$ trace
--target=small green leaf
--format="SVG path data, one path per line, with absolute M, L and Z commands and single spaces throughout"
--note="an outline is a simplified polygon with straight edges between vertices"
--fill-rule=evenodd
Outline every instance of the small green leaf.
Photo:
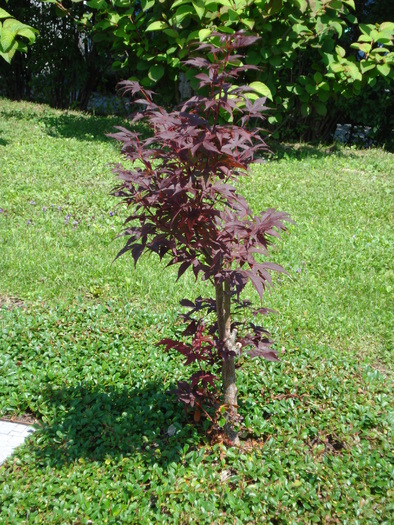
M 108 6 L 105 0 L 89 0 L 87 3 L 88 6 L 94 9 L 100 9 L 108 7 Z M 56 2 L 52 2 L 50 3 L 54 3 Z
M 7 53 L 11 48 L 15 42 L 16 33 L 5 28 L 4 27 L 5 23 L 9 20 L 6 20 L 1 31 L 0 40 L 0 44 L 2 52 Z
M 359 24 L 359 28 L 364 35 L 370 36 L 372 31 L 374 30 L 374 26 L 370 24 Z
M 309 83 L 307 83 L 305 87 L 306 92 L 313 95 L 314 94 L 317 92 L 317 88 L 315 84 Z
M 355 24 L 357 23 L 357 19 L 355 15 L 351 14 L 348 14 L 346 17 L 346 18 L 351 24 Z
M 273 100 L 273 97 L 271 91 L 267 85 L 259 81 L 255 81 L 250 84 L 249 83 L 249 87 L 259 94 L 260 96 L 270 98 L 268 99 Z
M 313 105 L 314 108 L 317 113 L 322 116 L 326 116 L 327 114 L 327 108 L 325 104 L 321 102 L 314 102 Z
M 327 102 L 330 97 L 330 95 L 329 91 L 325 90 L 319 90 L 318 92 L 318 96 L 321 101 L 325 103 L 326 102 Z
M 331 70 L 335 73 L 339 73 L 344 71 L 344 67 L 343 64 L 334 62 L 330 64 L 330 66 Z
M 226 421 L 225 417 L 222 417 L 219 421 L 218 423 L 220 428 L 223 428 L 225 426 L 226 422 Z
M 269 63 L 273 66 L 275 67 L 280 66 L 282 62 L 282 58 L 279 56 L 271 56 L 269 59 Z
M 392 44 L 392 38 L 388 37 L 385 34 L 379 33 L 378 38 L 374 41 L 379 44 L 387 45 L 391 46 Z
M 376 63 L 374 61 L 368 60 L 361 60 L 360 63 L 360 67 L 361 71 L 363 74 L 375 68 L 376 67 Z
M 0 47 L 0 55 L 5 61 L 6 59 L 6 62 L 10 64 L 11 63 L 12 55 L 9 53 L 3 53 Z
M 377 78 L 374 76 L 370 76 L 372 77 L 368 78 L 368 86 L 369 84 L 372 88 L 377 82 Z
M 187 5 L 182 5 L 184 6 L 179 7 L 176 12 L 173 16 L 173 21 L 174 19 L 175 24 L 181 24 L 185 18 L 193 14 L 195 9 L 191 6 Z
M 370 52 L 372 47 L 371 44 L 367 43 L 362 43 L 356 42 L 351 44 L 351 47 L 359 50 L 366 54 Z
M 246 61 L 247 64 L 256 65 L 260 64 L 261 62 L 261 54 L 255 51 L 250 51 L 247 56 Z
M 384 76 L 388 76 L 390 73 L 390 66 L 388 63 L 384 63 L 382 64 L 377 64 L 376 67 L 379 72 Z
M 307 104 L 305 103 L 301 105 L 301 113 L 304 118 L 308 117 L 309 116 L 311 112 L 311 107 Z
M 209 29 L 201 29 L 200 31 L 199 29 L 198 36 L 200 41 L 204 41 L 211 33 L 212 31 Z
M 323 78 L 322 74 L 320 72 L 316 72 L 313 77 L 316 84 L 320 84 L 322 82 Z
M 224 25 L 220 25 L 222 26 L 217 27 L 218 32 L 220 32 L 230 34 L 232 34 L 236 31 L 232 28 Z
M 177 38 L 179 37 L 179 33 L 177 31 L 172 28 L 165 28 L 163 31 L 166 35 L 172 38 Z
M 380 24 L 380 30 L 389 31 L 393 34 L 394 32 L 394 23 L 392 22 L 382 22 L 384 23 Z
M 283 5 L 283 0 L 269 0 L 271 1 L 267 2 L 267 8 L 266 6 L 267 11 L 267 15 L 268 14 L 271 16 L 279 12 L 281 9 Z
M 335 21 L 334 21 L 332 22 L 331 22 L 330 26 L 335 29 L 335 30 L 340 38 L 342 35 L 343 31 L 342 26 L 339 22 Z
M 146 31 L 152 31 L 161 30 L 169 27 L 167 23 L 163 21 L 155 21 L 148 25 L 148 26 L 146 29 Z
M 361 80 L 362 78 L 362 76 L 357 66 L 354 62 L 347 61 L 347 62 L 344 69 L 350 76 L 353 80 Z
M 153 87 L 155 83 L 154 81 L 147 76 L 148 77 L 144 77 L 141 81 L 141 85 L 145 87 Z
M 193 0 L 192 3 L 195 11 L 200 19 L 200 21 L 203 17 L 205 12 L 205 2 L 202 0 Z
M 307 9 L 309 5 L 307 0 L 294 0 L 296 4 L 299 8 L 302 13 L 304 13 Z
M 179 6 L 184 4 L 185 2 L 185 0 L 175 0 L 171 7 L 171 9 L 173 9 Z M 187 3 L 188 0 L 186 0 Z
M 343 4 L 342 0 L 330 0 L 327 5 L 327 7 L 332 8 L 330 9 L 338 10 L 342 8 Z
M 376 47 L 371 50 L 371 55 L 375 55 L 380 57 L 380 55 L 386 55 L 390 52 L 388 48 L 380 47 Z M 387 59 L 387 56 L 384 57 Z
M 138 63 L 137 64 L 136 69 L 139 71 L 145 71 L 149 69 L 149 64 L 147 62 L 140 60 L 136 62 Z
M 165 69 L 163 65 L 154 65 L 150 67 L 148 74 L 148 76 L 152 81 L 157 82 L 164 75 Z
M 355 4 L 354 0 L 342 0 L 342 3 L 349 6 L 354 10 L 355 10 Z
M 189 33 L 187 37 L 187 42 L 192 42 L 196 41 L 199 37 L 199 31 L 196 30 Z
M 330 91 L 330 87 L 328 83 L 325 81 L 323 82 L 321 82 L 318 86 L 319 90 L 328 91 L 326 92 Z
M 155 0 L 141 0 L 141 7 L 144 12 L 148 10 L 149 9 L 154 6 L 155 2 Z
M 358 42 L 366 42 L 371 43 L 372 41 L 371 37 L 370 36 L 365 34 L 361 34 L 358 39 Z
M 256 23 L 256 20 L 255 20 L 251 18 L 242 18 L 240 21 L 246 26 L 247 26 L 249 30 L 253 30 Z

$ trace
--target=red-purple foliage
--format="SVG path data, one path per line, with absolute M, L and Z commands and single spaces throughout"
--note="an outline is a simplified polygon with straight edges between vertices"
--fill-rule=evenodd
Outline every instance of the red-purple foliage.
M 151 93 L 136 82 L 124 81 L 120 86 L 124 94 L 139 95 L 135 102 L 143 106 L 144 110 L 135 114 L 131 122 L 146 121 L 154 136 L 144 139 L 137 133 L 121 127 L 111 136 L 123 143 L 122 152 L 129 161 L 136 162 L 131 170 L 118 165 L 113 169 L 121 181 L 113 193 L 131 207 L 132 213 L 125 222 L 131 225 L 122 233 L 129 238 L 118 256 L 130 251 L 135 263 L 144 251 L 156 252 L 161 259 L 167 255 L 168 265 L 179 264 L 178 278 L 189 268 L 198 276 L 211 281 L 215 286 L 227 283 L 238 307 L 247 306 L 239 301 L 239 295 L 250 280 L 261 298 L 266 287 L 272 284 L 270 270 L 283 271 L 282 267 L 270 262 L 261 262 L 255 255 L 266 255 L 273 238 L 279 236 L 289 218 L 287 214 L 270 209 L 254 216 L 244 197 L 239 194 L 231 182 L 247 171 L 257 154 L 269 150 L 256 129 L 250 129 L 251 120 L 262 119 L 265 99 L 259 97 L 247 86 L 234 86 L 233 82 L 247 69 L 257 68 L 241 64 L 243 56 L 237 51 L 256 41 L 256 37 L 237 33 L 233 35 L 215 34 L 216 43 L 202 43 L 196 49 L 197 54 L 205 53 L 207 59 L 197 56 L 186 61 L 186 65 L 197 69 L 201 94 L 193 96 L 174 111 L 168 112 L 153 102 Z M 183 317 L 189 323 L 184 333 L 189 343 L 165 339 L 160 342 L 166 350 L 175 349 L 186 357 L 186 364 L 198 362 L 201 370 L 193 375 L 190 384 L 183 382 L 177 386 L 180 400 L 191 405 L 215 385 L 216 377 L 203 367 L 219 364 L 236 353 L 229 351 L 217 332 L 217 323 L 207 326 L 202 319 L 194 319 L 191 314 L 203 309 L 216 311 L 216 300 L 199 298 L 195 303 L 186 300 L 180 303 L 193 309 Z M 238 339 L 238 348 L 252 348 L 251 355 L 277 360 L 264 328 L 251 325 L 252 332 Z

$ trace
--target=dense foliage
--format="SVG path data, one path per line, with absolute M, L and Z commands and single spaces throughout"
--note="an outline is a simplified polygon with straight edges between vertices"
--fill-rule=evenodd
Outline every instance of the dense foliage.
M 266 85 L 267 105 L 275 110 L 267 123 L 270 133 L 279 138 L 329 139 L 338 121 L 370 126 L 372 120 L 376 136 L 382 142 L 391 132 L 393 61 L 393 10 L 391 1 L 315 0 L 224 0 L 207 2 L 198 0 L 127 0 L 99 1 L 47 0 L 40 3 L 14 0 L 13 8 L 18 18 L 40 29 L 41 36 L 26 58 L 18 57 L 18 62 L 7 69 L 0 65 L 0 72 L 14 80 L 1 88 L 8 96 L 34 98 L 41 95 L 52 104 L 63 107 L 74 103 L 84 110 L 93 89 L 113 89 L 115 79 L 126 78 L 138 81 L 146 88 L 154 87 L 166 105 L 172 106 L 180 100 L 185 92 L 185 69 L 182 65 L 190 41 L 197 38 L 204 41 L 213 29 L 229 33 L 239 30 L 251 30 L 261 36 L 260 44 L 252 45 L 248 53 L 248 63 L 261 66 L 260 72 L 246 72 L 244 81 L 261 81 Z M 388 110 L 374 110 L 375 102 L 383 99 Z M 65 93 L 49 93 L 49 85 L 55 85 Z M 43 55 L 47 65 L 41 63 Z
M 26 21 L 39 31 L 35 42 L 25 53 L 16 55 L 10 64 L 0 64 L 0 89 L 5 96 L 16 99 L 30 99 L 48 103 L 52 106 L 62 108 L 77 106 L 81 109 L 86 109 L 91 92 L 101 83 L 102 87 L 112 80 L 108 78 L 103 80 L 103 72 L 109 68 L 113 58 L 100 54 L 92 42 L 87 29 L 77 23 L 78 18 L 87 10 L 82 1 L 73 7 L 73 16 L 61 16 L 64 12 L 55 5 L 49 5 L 31 0 L 13 0 L 12 5 L 13 12 L 22 20 Z
M 210 2 L 183 0 L 155 2 L 151 0 L 127 2 L 116 0 L 111 4 L 92 0 L 87 4 L 91 10 L 78 19 L 89 28 L 95 42 L 111 47 L 115 60 L 115 67 L 133 71 L 132 75 L 146 87 L 157 85 L 166 102 L 174 103 L 179 95 L 175 87 L 182 79 L 182 61 L 192 40 L 198 38 L 203 41 L 213 29 L 228 33 L 238 30 L 252 30 L 261 36 L 261 41 L 249 49 L 247 63 L 261 66 L 260 72 L 252 74 L 249 79 L 262 81 L 267 86 L 268 104 L 277 111 L 269 119 L 272 132 L 285 137 L 287 128 L 295 129 L 306 139 L 319 137 L 326 139 L 335 127 L 341 111 L 334 111 L 332 103 L 344 98 L 360 97 L 367 86 L 374 87 L 378 76 L 393 80 L 393 23 L 383 21 L 390 20 L 389 11 L 385 11 L 382 19 L 383 6 L 358 5 L 356 14 L 364 20 L 359 25 L 355 15 L 356 3 L 352 0 L 309 1 L 305 0 L 223 0 Z M 192 82 L 192 72 L 188 76 Z
M 192 375 L 190 383 L 182 382 L 178 384 L 178 396 L 185 404 L 198 409 L 197 420 L 206 400 L 212 398 L 212 387 L 215 393 L 216 369 L 222 374 L 224 405 L 228 420 L 234 422 L 237 405 L 235 381 L 235 360 L 244 348 L 253 347 L 251 355 L 277 360 L 264 327 L 250 324 L 251 333 L 239 337 L 237 324 L 231 322 L 231 297 L 237 296 L 238 307 L 246 307 L 246 302 L 240 302 L 238 298 L 249 280 L 255 287 L 262 301 L 263 290 L 272 282 L 269 270 L 283 271 L 277 264 L 259 260 L 258 254 L 268 255 L 268 247 L 284 228 L 289 215 L 270 209 L 255 217 L 244 197 L 229 183 L 244 174 L 259 151 L 268 149 L 256 130 L 248 129 L 249 120 L 262 118 L 265 99 L 260 97 L 249 87 L 231 84 L 245 71 L 257 67 L 241 64 L 244 57 L 238 51 L 256 42 L 257 38 L 239 33 L 228 35 L 215 33 L 215 43 L 199 44 L 196 52 L 204 52 L 208 58 L 196 57 L 187 59 L 186 65 L 202 71 L 196 75 L 202 94 L 193 96 L 170 114 L 152 101 L 151 93 L 136 82 L 126 81 L 121 84 L 124 93 L 143 94 L 135 103 L 144 105 L 145 111 L 136 114 L 131 122 L 146 121 L 154 133 L 153 137 L 141 139 L 138 133 L 122 128 L 112 136 L 123 143 L 122 152 L 133 165 L 132 171 L 118 165 L 115 170 L 122 182 L 113 193 L 133 209 L 126 222 L 132 224 L 122 233 L 129 238 L 119 255 L 130 251 L 136 264 L 144 250 L 155 253 L 162 259 L 169 254 L 169 265 L 179 265 L 178 278 L 190 267 L 194 275 L 212 283 L 216 291 L 215 298 L 182 301 L 195 313 L 204 310 L 218 314 L 212 323 L 207 323 L 208 315 L 196 319 L 190 313 L 183 318 L 188 322 L 184 334 L 192 339 L 189 344 L 166 338 L 161 342 L 168 350 L 174 348 L 186 357 L 186 364 L 198 363 L 199 369 Z M 218 405 L 215 396 L 212 404 Z M 267 312 L 263 309 L 254 314 Z

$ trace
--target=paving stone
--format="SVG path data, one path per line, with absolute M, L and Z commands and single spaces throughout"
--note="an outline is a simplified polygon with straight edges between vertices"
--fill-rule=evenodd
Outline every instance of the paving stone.
M 25 440 L 35 429 L 28 425 L 20 424 L 7 421 L 0 421 L 0 465 L 6 461 L 12 454 L 16 448 L 22 444 Z

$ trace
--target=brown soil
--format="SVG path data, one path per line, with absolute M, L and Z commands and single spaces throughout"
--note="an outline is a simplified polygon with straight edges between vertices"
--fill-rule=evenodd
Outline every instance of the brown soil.
M 0 421 L 6 421 L 10 422 L 23 424 L 28 425 L 32 425 L 40 422 L 35 418 L 33 414 L 23 414 L 21 415 L 15 415 L 7 416 L 5 415 L 0 417 Z
M 9 309 L 16 308 L 21 308 L 25 306 L 25 303 L 20 299 L 16 297 L 4 295 L 0 295 L 0 308 L 5 307 Z

